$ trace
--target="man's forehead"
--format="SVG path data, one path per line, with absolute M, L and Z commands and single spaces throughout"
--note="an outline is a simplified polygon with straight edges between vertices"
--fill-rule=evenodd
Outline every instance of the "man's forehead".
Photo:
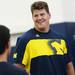
M 46 13 L 46 10 L 44 9 L 37 10 L 37 9 L 33 11 L 33 14 L 45 13 Z

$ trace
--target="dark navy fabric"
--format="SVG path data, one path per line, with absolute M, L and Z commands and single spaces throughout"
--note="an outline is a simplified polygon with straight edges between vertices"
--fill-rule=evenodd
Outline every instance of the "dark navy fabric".
M 66 30 L 67 36 L 67 37 L 69 40 L 70 48 L 70 52 L 69 53 L 71 56 L 73 61 L 74 67 L 75 69 L 75 22 L 69 22 L 71 23 L 66 23 L 67 27 L 66 29 L 67 31 Z
M 68 55 L 69 54 L 65 55 L 59 55 L 61 56 L 57 55 L 55 55 L 48 57 L 50 56 L 44 56 L 38 57 L 31 59 L 31 66 L 30 73 L 33 75 L 51 75 L 49 74 L 54 75 L 67 75 L 66 72 L 66 64 L 71 61 L 71 60 Z M 20 63 L 21 65 L 23 57 L 25 49 L 26 46 L 29 41 L 33 39 L 63 39 L 67 42 L 65 38 L 61 35 L 60 35 L 55 31 L 51 29 L 50 29 L 48 33 L 39 32 L 34 29 L 33 29 L 29 30 L 29 31 L 25 33 L 20 37 L 19 38 L 18 42 L 16 46 L 16 50 L 18 51 L 17 60 L 16 58 L 16 63 Z M 37 35 L 39 36 L 36 36 Z
M 68 40 L 69 48 L 70 48 L 69 53 L 72 59 L 74 66 L 75 69 L 75 22 L 62 22 L 64 23 L 60 23 L 54 24 L 52 25 L 52 29 L 59 33 L 60 34 L 64 35 L 67 39 Z
M 0 62 L 0 75 L 27 75 L 27 73 L 23 70 L 14 66 L 15 65 L 10 64 L 6 62 Z

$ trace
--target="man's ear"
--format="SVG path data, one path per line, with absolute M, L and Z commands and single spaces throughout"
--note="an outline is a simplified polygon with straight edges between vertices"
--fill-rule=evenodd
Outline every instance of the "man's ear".
M 49 16 L 51 19 L 51 13 L 49 11 Z

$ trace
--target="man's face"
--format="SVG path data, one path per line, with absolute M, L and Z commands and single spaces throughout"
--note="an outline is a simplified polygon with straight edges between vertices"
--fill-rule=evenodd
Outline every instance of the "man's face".
M 47 13 L 45 9 L 40 9 L 42 10 L 34 10 L 32 16 L 35 26 L 36 29 L 40 31 L 44 31 L 49 28 L 49 25 L 50 13 Z

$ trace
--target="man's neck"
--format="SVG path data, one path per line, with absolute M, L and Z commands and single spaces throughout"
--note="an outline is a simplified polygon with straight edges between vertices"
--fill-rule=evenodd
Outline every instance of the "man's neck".
M 34 28 L 39 32 L 41 32 L 45 33 L 49 32 L 50 28 L 44 29 L 40 29 Z
M 0 55 L 0 62 L 7 62 L 7 56 L 5 52 L 4 54 Z

